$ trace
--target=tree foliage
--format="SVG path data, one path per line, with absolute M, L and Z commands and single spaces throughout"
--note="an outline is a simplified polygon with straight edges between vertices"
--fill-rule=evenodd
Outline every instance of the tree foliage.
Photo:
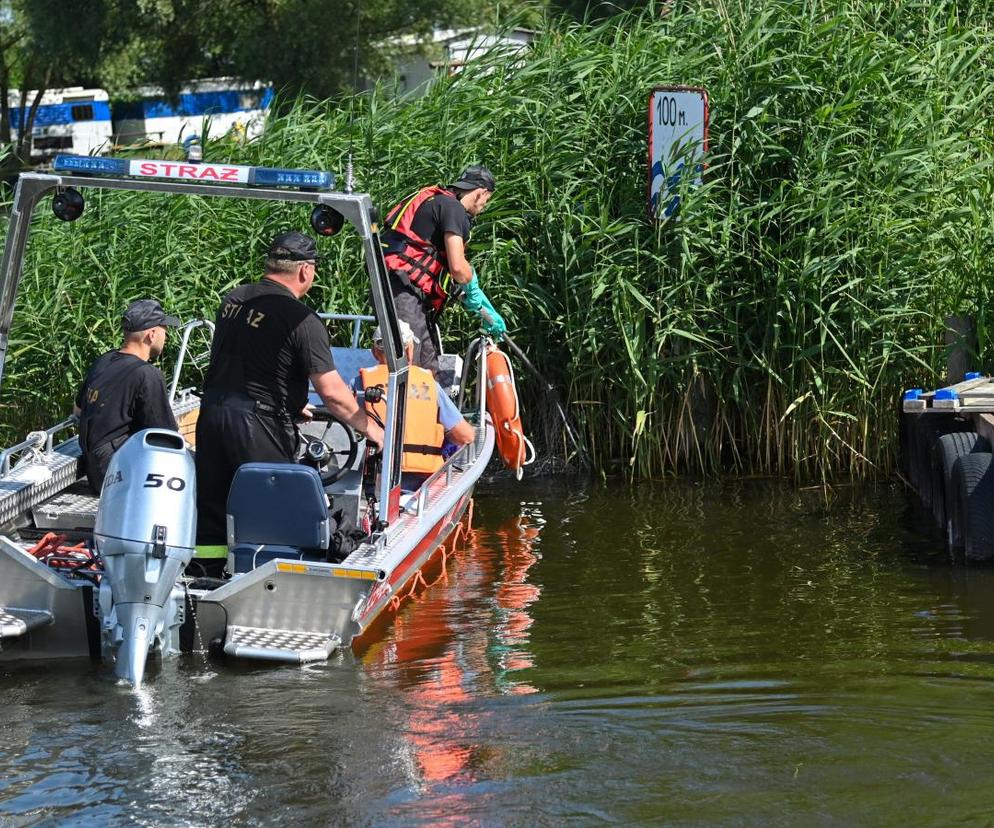
M 106 88 L 113 98 L 126 98 L 143 85 L 161 86 L 167 96 L 175 97 L 186 83 L 197 78 L 229 76 L 266 81 L 291 94 L 303 93 L 319 99 L 339 96 L 352 88 L 356 73 L 372 78 L 386 70 L 397 35 L 426 33 L 437 27 L 477 25 L 525 8 L 543 8 L 543 0 L 486 0 L 340 0 L 333 5 L 321 0 L 85 0 L 0 0 L 0 142 L 7 143 L 17 133 L 16 159 L 23 159 L 37 108 L 46 90 L 73 85 Z M 11 90 L 23 90 L 24 101 L 15 100 L 13 118 L 7 103 Z

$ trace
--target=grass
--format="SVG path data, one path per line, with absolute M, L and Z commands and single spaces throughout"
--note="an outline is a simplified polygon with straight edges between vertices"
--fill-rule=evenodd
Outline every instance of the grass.
M 562 390 L 599 467 L 647 477 L 669 472 L 722 472 L 818 479 L 886 474 L 894 463 L 897 397 L 904 386 L 942 384 L 944 316 L 969 313 L 978 320 L 978 369 L 989 365 L 988 313 L 994 244 L 991 105 L 994 88 L 994 41 L 989 4 L 915 0 L 722 2 L 652 4 L 642 16 L 622 15 L 593 26 L 552 23 L 522 61 L 482 61 L 435 85 L 423 99 L 397 102 L 375 92 L 355 99 L 355 122 L 334 102 L 286 101 L 258 143 L 211 143 L 207 157 L 237 162 L 343 170 L 352 143 L 359 185 L 384 209 L 421 184 L 449 181 L 464 163 L 483 161 L 495 171 L 500 189 L 473 232 L 471 256 L 514 337 Z M 64 412 L 88 362 L 116 340 L 116 321 L 126 301 L 148 293 L 186 317 L 213 316 L 220 296 L 237 282 L 257 276 L 266 241 L 280 228 L 307 225 L 302 208 L 116 194 L 93 194 L 83 219 L 65 226 L 46 215 L 37 218 L 12 335 L 1 415 L 10 435 Z M 646 219 L 646 97 L 654 84 L 701 84 L 711 93 L 711 143 L 704 186 L 686 191 L 679 218 L 660 224 Z M 343 311 L 366 310 L 365 287 L 354 238 L 326 243 L 333 256 L 313 297 L 316 306 Z M 522 378 L 526 426 L 539 433 L 548 449 L 562 445 L 562 436 L 537 387 Z M 463 342 L 474 330 L 471 317 L 455 309 L 445 321 L 448 342 Z

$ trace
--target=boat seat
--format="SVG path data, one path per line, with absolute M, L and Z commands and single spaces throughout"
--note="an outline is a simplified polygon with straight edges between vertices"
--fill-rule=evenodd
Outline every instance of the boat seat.
M 227 505 L 228 570 L 233 573 L 246 571 L 275 558 L 324 560 L 330 543 L 331 525 L 328 510 L 329 504 L 318 473 L 314 468 L 291 463 L 250 463 L 240 466 L 230 488 Z
M 368 348 L 355 348 L 331 347 L 331 354 L 337 371 L 347 385 L 352 388 L 359 375 L 360 369 L 373 367 L 378 364 Z M 309 403 L 318 406 L 323 405 L 323 402 L 311 386 L 309 388 Z
M 356 383 L 361 368 L 374 368 L 378 363 L 368 348 L 355 348 L 332 347 L 331 352 L 337 371 L 350 388 L 358 387 Z M 439 354 L 439 368 L 436 378 L 445 393 L 454 399 L 458 396 L 463 366 L 463 359 L 459 354 Z M 322 406 L 323 402 L 311 386 L 309 388 L 309 402 L 316 406 Z

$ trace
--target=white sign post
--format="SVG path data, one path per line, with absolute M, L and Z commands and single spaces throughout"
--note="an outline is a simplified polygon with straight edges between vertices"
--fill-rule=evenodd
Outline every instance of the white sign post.
M 679 206 L 678 190 L 683 170 L 689 166 L 694 172 L 694 184 L 701 184 L 702 157 L 707 150 L 709 109 L 707 92 L 702 88 L 679 86 L 661 86 L 653 89 L 649 98 L 648 206 L 651 217 L 659 219 L 669 218 Z

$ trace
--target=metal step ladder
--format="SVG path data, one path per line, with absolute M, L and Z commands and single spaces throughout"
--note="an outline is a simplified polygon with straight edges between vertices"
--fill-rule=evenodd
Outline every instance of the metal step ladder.
M 338 636 L 325 633 L 294 630 L 278 630 L 256 627 L 231 625 L 227 629 L 223 650 L 228 655 L 238 657 L 268 660 L 298 664 L 327 660 L 340 643 Z
M 54 623 L 54 616 L 50 611 L 0 607 L 0 639 L 15 638 L 19 637 L 34 629 Z

